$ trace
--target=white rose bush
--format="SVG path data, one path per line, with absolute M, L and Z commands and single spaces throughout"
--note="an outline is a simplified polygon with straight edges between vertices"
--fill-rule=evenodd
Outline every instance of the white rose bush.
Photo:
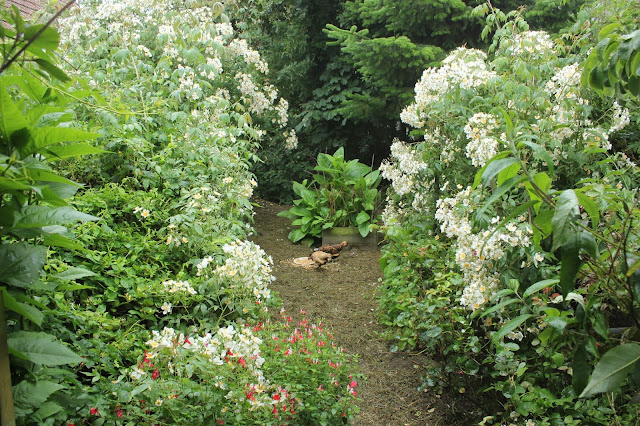
M 616 136 L 637 114 L 637 103 L 628 96 L 626 106 L 609 99 L 600 99 L 581 84 L 584 54 L 565 54 L 547 33 L 530 30 L 517 12 L 506 15 L 485 5 L 476 10 L 489 14 L 487 33 L 493 24 L 496 30 L 489 56 L 481 51 L 464 47 L 452 51 L 439 67 L 428 68 L 416 84 L 414 102 L 406 107 L 399 118 L 411 128 L 414 142 L 394 141 L 389 159 L 381 166 L 382 176 L 391 181 L 384 218 L 388 242 L 381 261 L 386 275 L 380 297 L 394 350 L 418 347 L 431 349 L 437 360 L 424 377 L 424 389 L 452 387 L 478 406 L 486 404 L 486 394 L 498 401 L 488 409 L 484 406 L 484 424 L 580 424 L 608 424 L 615 419 L 624 423 L 637 417 L 637 406 L 632 405 L 634 376 L 627 376 L 640 360 L 638 268 L 638 170 L 631 153 L 615 147 Z

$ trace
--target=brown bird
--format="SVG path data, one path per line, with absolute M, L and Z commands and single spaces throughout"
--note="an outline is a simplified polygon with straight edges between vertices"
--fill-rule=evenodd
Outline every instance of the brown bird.
M 338 244 L 329 245 L 331 244 L 324 245 L 320 247 L 315 250 L 317 252 L 323 252 L 331 254 L 333 257 L 337 257 L 342 249 L 348 245 L 347 241 L 343 241 L 344 242 L 342 242 Z
M 332 254 L 322 251 L 314 251 L 309 257 L 317 266 L 319 268 L 333 258 Z

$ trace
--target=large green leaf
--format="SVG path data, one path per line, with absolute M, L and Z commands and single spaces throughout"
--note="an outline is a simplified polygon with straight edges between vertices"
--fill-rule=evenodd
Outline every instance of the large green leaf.
M 31 408 L 36 409 L 43 405 L 53 393 L 65 387 L 58 383 L 47 381 L 40 381 L 33 383 L 23 380 L 14 387 L 14 401 L 15 405 L 23 409 Z
M 52 77 L 57 79 L 63 82 L 69 81 L 70 79 L 63 71 L 51 62 L 45 59 L 40 58 L 35 60 L 38 65 Z
M 357 216 L 356 219 L 357 226 L 368 222 L 371 218 L 371 217 L 368 213 L 364 211 L 360 211 Z
M 14 103 L 4 86 L 4 81 L 0 77 L 0 135 L 2 140 L 9 141 L 13 133 L 21 129 L 26 129 L 29 127 L 27 122 Z
M 601 392 L 611 392 L 615 390 L 620 386 L 622 382 L 640 359 L 640 345 L 633 343 L 627 343 L 615 347 L 604 354 L 596 366 L 587 386 L 580 395 L 581 398 L 589 397 Z
M 10 293 L 4 288 L 0 289 L 3 293 L 4 307 L 17 313 L 39 326 L 41 325 L 44 318 L 44 315 L 39 309 L 32 305 L 20 302 Z
M 16 212 L 15 216 L 16 220 L 14 227 L 19 228 L 40 227 L 52 225 L 63 225 L 79 221 L 93 221 L 100 220 L 100 218 L 80 212 L 69 207 L 52 207 L 37 205 L 31 205 L 24 208 L 20 212 Z
M 487 164 L 482 175 L 482 182 L 486 185 L 500 172 L 518 161 L 515 157 L 509 157 L 492 161 Z
M 72 267 L 62 272 L 51 276 L 60 279 L 69 281 L 96 275 L 94 272 L 82 268 L 76 267 Z
M 37 24 L 33 25 L 27 24 L 25 26 L 24 36 L 25 40 L 32 40 L 30 45 L 28 51 L 40 57 L 43 55 L 49 56 L 52 52 L 58 48 L 60 37 L 57 31 L 53 27 L 49 26 L 45 27 L 46 24 Z M 35 35 L 40 32 L 37 36 Z
M 371 168 L 364 164 L 360 163 L 356 160 L 352 160 L 347 163 L 344 171 L 345 177 L 349 180 L 354 181 L 365 177 L 369 173 L 371 172 Z
M 560 275 L 560 286 L 563 297 L 566 297 L 568 293 L 574 289 L 576 277 L 578 272 L 582 266 L 582 262 L 579 256 L 582 243 L 581 233 L 574 233 L 562 246 L 562 261 Z
M 40 273 L 46 261 L 46 247 L 40 246 L 35 246 L 22 242 L 12 244 L 6 243 L 0 245 L 0 281 L 13 286 L 20 287 L 27 287 L 39 279 Z
M 567 243 L 568 240 L 576 233 L 572 222 L 579 217 L 579 201 L 573 189 L 569 189 L 562 192 L 556 201 L 556 205 L 553 218 L 552 217 L 553 240 L 553 251 Z
M 32 137 L 28 144 L 20 149 L 21 158 L 40 152 L 46 155 L 46 151 L 42 148 L 48 147 L 66 142 L 77 142 L 89 140 L 97 138 L 103 135 L 73 128 L 53 127 L 32 128 Z
M 10 353 L 16 356 L 41 365 L 51 366 L 71 364 L 76 364 L 82 362 L 83 358 L 77 355 L 62 343 L 55 340 L 55 336 L 42 332 L 19 331 L 10 334 L 7 340 Z
M 45 151 L 48 156 L 48 161 L 55 161 L 55 160 L 73 157 L 87 155 L 104 153 L 105 151 L 99 148 L 86 144 L 75 143 L 77 144 L 59 145 L 51 146 Z

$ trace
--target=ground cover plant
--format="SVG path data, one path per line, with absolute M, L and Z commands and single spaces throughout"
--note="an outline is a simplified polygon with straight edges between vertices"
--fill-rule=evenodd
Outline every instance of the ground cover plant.
M 270 256 L 246 238 L 251 234 L 252 192 L 256 182 L 249 169 L 259 143 L 295 144 L 295 134 L 287 129 L 287 103 L 268 82 L 268 64 L 236 34 L 221 3 L 113 2 L 81 2 L 55 28 L 24 23 L 15 11 L 8 19 L 16 30 L 3 30 L 2 36 L 16 47 L 3 58 L 2 90 L 4 179 L 3 184 L 3 284 L 17 422 L 21 424 L 174 424 L 185 421 L 224 424 L 333 424 L 347 421 L 354 416 L 358 381 L 351 355 L 345 353 L 322 325 L 278 316 L 279 307 L 268 286 L 273 279 Z M 25 44 L 30 49 L 13 64 L 8 60 Z M 72 156 L 98 153 L 102 155 L 76 162 Z M 84 182 L 88 187 L 71 198 L 80 186 L 68 178 Z M 53 55 L 57 46 L 66 63 L 60 64 Z M 64 87 L 47 77 L 65 81 Z
M 510 422 L 518 424 L 633 424 L 639 416 L 636 395 L 639 347 L 638 230 L 638 153 L 619 136 L 631 120 L 637 121 L 637 99 L 632 88 L 618 90 L 617 98 L 601 98 L 580 83 L 589 81 L 601 94 L 604 84 L 592 58 L 582 80 L 585 60 L 593 42 L 584 31 L 561 43 L 544 32 L 531 31 L 518 12 L 505 14 L 487 4 L 475 10 L 488 16 L 484 34 L 494 33 L 490 53 L 462 47 L 451 52 L 439 67 L 427 68 L 415 88 L 415 101 L 401 112 L 401 120 L 416 130 L 412 134 L 423 142 L 394 142 L 390 159 L 381 166 L 383 176 L 392 182 L 384 217 L 389 243 L 380 262 L 385 271 L 381 315 L 397 348 L 427 347 L 440 358 L 425 374 L 424 388 L 457 387 L 464 396 L 485 407 L 483 424 Z M 606 36 L 611 29 L 624 27 L 624 13 L 609 18 L 618 21 L 601 32 L 597 53 L 615 38 Z M 628 47 L 608 66 L 607 55 L 597 54 L 605 69 L 620 69 L 615 62 L 632 57 Z M 627 76 L 609 72 L 608 87 Z M 487 407 L 486 395 L 498 402 Z

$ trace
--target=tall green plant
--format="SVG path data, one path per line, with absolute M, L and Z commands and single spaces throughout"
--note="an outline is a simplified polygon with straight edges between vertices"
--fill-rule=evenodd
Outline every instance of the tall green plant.
M 29 417 L 37 421 L 43 421 L 63 408 L 50 397 L 64 387 L 51 367 L 80 363 L 83 359 L 57 340 L 54 335 L 39 330 L 47 318 L 47 307 L 38 301 L 43 296 L 65 291 L 65 284 L 47 285 L 41 281 L 48 255 L 48 246 L 65 250 L 82 250 L 82 246 L 73 240 L 70 228 L 78 222 L 92 221 L 98 218 L 77 211 L 67 205 L 67 201 L 82 186 L 60 175 L 53 166 L 62 159 L 98 153 L 103 151 L 82 142 L 98 138 L 99 134 L 76 128 L 72 112 L 68 110 L 62 84 L 70 80 L 56 64 L 55 56 L 60 37 L 51 24 L 57 15 L 45 24 L 31 24 L 24 21 L 15 5 L 11 10 L 0 10 L 0 17 L 10 26 L 1 28 L 2 58 L 0 69 L 0 281 L 0 297 L 10 325 L 6 335 L 9 353 L 13 356 L 12 376 L 18 380 L 13 389 L 15 413 L 20 418 Z M 10 388 L 3 387 L 0 391 L 3 402 L 2 421 L 9 425 L 13 420 L 7 411 Z M 63 280 L 92 274 L 80 268 L 70 268 L 58 277 Z M 70 1 L 59 13 L 70 6 Z

